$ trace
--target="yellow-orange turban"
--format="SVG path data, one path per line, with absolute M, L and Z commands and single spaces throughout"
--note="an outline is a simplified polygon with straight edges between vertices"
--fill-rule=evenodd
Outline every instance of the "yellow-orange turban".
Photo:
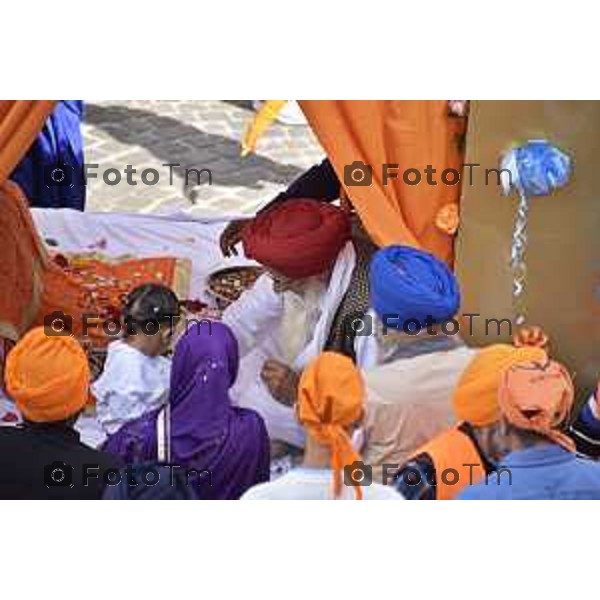
M 496 344 L 481 349 L 464 371 L 459 381 L 453 397 L 453 407 L 456 418 L 461 421 L 467 421 L 476 426 L 483 426 L 492 425 L 500 420 L 500 412 L 498 404 L 498 392 L 504 371 L 517 363 L 535 361 L 544 363 L 547 359 L 546 353 L 542 348 L 526 346 L 518 348 L 507 344 Z
M 90 376 L 88 361 L 84 350 L 74 338 L 66 336 L 47 336 L 41 326 L 27 333 L 8 354 L 5 373 L 7 391 L 14 400 L 19 410 L 27 420 L 35 422 L 49 422 L 65 420 L 77 414 L 85 405 L 88 399 Z
M 364 384 L 359 371 L 348 357 L 332 352 L 324 352 L 305 369 L 300 380 L 297 413 L 299 419 L 305 427 L 309 436 L 331 449 L 331 465 L 334 477 L 333 488 L 335 498 L 339 497 L 342 489 L 342 468 L 361 458 L 354 449 L 346 429 L 362 418 L 365 393 Z M 355 494 L 358 499 L 362 498 L 361 486 L 355 486 Z

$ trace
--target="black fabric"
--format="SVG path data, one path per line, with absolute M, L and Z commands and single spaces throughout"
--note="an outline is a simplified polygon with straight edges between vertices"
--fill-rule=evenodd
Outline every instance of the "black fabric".
M 589 424 L 584 421 L 579 414 L 572 425 L 569 428 L 568 433 L 575 443 L 576 447 L 577 453 L 595 460 L 600 460 L 600 438 L 597 432 L 589 427 Z
M 430 454 L 422 453 L 410 460 L 400 469 L 395 478 L 394 483 L 396 490 L 408 500 L 436 500 L 436 482 L 434 466 Z
M 183 471 L 172 466 L 156 463 L 147 463 L 126 468 L 121 471 L 121 478 L 118 485 L 109 485 L 105 487 L 103 500 L 200 500 L 206 495 L 202 493 L 202 485 L 198 484 L 197 478 L 193 476 L 188 477 Z
M 340 194 L 341 185 L 329 160 L 325 159 L 319 164 L 312 167 L 292 182 L 288 188 L 277 196 L 268 204 L 259 211 L 259 213 L 263 212 L 289 199 L 296 198 L 308 198 L 330 202 L 337 200 Z
M 95 450 L 81 443 L 78 432 L 65 424 L 32 424 L 28 423 L 18 427 L 0 427 L 0 499 L 100 499 L 104 488 L 103 476 L 111 477 L 111 472 L 124 466 L 120 459 L 106 453 Z M 88 466 L 90 475 L 88 485 L 84 485 L 84 469 Z

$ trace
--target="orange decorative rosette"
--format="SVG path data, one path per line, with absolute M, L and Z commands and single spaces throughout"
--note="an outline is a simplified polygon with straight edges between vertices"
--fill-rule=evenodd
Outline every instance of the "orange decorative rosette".
M 460 224 L 460 218 L 458 208 L 458 204 L 454 203 L 450 203 L 441 207 L 438 211 L 435 218 L 435 226 L 440 230 L 449 235 L 455 235 Z

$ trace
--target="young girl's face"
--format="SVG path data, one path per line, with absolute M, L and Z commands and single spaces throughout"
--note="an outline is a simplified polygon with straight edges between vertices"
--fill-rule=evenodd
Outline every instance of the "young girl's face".
M 173 333 L 170 327 L 162 325 L 160 331 L 153 335 L 148 335 L 140 332 L 136 337 L 136 345 L 140 351 L 149 356 L 159 356 L 167 354 L 171 348 Z

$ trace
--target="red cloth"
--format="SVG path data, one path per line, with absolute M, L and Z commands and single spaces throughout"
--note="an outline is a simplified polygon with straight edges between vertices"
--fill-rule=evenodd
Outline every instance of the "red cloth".
M 256 216 L 244 229 L 242 239 L 246 256 L 283 275 L 295 279 L 305 278 L 323 273 L 333 265 L 340 251 L 351 237 L 351 225 L 348 213 L 336 206 L 310 199 L 291 199 Z

